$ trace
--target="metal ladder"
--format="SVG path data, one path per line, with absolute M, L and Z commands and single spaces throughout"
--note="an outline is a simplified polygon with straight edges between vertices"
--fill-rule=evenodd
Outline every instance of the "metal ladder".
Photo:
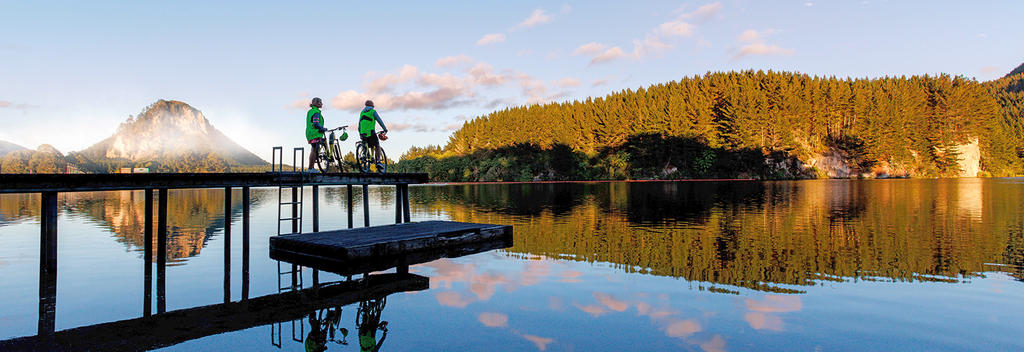
M 285 233 L 302 233 L 302 215 L 304 196 L 301 187 L 278 184 L 278 207 L 277 236 L 282 234 L 281 224 L 286 221 L 291 221 L 292 225 L 291 231 Z M 277 260 L 278 275 L 277 280 L 279 293 L 298 290 L 304 286 L 301 266 L 290 264 L 290 270 L 282 270 L 282 262 Z M 303 318 L 291 321 L 291 340 L 302 343 L 305 336 Z M 271 344 L 278 348 L 282 348 L 283 322 L 271 324 Z M 283 172 L 283 147 L 273 147 L 272 156 L 272 172 Z M 298 147 L 293 149 L 293 159 L 292 172 L 302 172 L 300 163 L 305 159 L 304 148 Z M 286 189 L 290 189 L 291 200 L 286 202 L 283 194 Z M 282 217 L 286 205 L 291 212 L 288 217 Z M 283 283 L 281 278 L 287 274 L 291 279 Z

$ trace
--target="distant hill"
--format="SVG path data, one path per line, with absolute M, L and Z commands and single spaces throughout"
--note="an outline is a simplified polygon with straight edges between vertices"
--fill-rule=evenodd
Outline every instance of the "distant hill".
M 1017 67 L 1010 72 L 1004 77 L 1009 77 L 1020 74 L 1024 74 L 1024 63 L 1023 63 Z
M 22 148 L 3 156 L 6 144 L 0 144 L 0 172 L 63 172 L 68 164 L 72 169 L 95 173 L 112 172 L 125 167 L 147 167 L 152 172 L 225 172 L 258 169 L 268 163 L 237 144 L 213 126 L 199 110 L 183 102 L 171 100 L 159 100 L 144 109 L 139 115 L 129 118 L 118 127 L 114 134 L 82 151 L 69 153 L 65 156 L 51 146 L 45 144 L 35 151 Z
M 21 150 L 26 150 L 27 148 L 21 146 L 10 142 L 0 140 L 0 157 L 1 157 L 11 152 Z

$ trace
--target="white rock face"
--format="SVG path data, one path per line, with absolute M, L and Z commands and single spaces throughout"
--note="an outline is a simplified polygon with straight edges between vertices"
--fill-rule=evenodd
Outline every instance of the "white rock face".
M 153 158 L 163 155 L 192 151 L 207 151 L 212 149 L 212 143 L 222 135 L 214 129 L 200 111 L 184 103 L 160 100 L 136 118 L 130 118 L 120 125 L 105 153 L 107 158 L 123 158 L 134 160 Z
M 958 154 L 958 162 L 961 172 L 959 176 L 962 177 L 977 177 L 978 173 L 980 170 L 980 153 L 979 138 L 971 138 L 967 144 L 958 145 L 954 148 Z

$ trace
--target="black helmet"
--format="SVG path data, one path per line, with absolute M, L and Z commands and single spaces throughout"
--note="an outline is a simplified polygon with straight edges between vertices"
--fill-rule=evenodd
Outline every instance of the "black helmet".
M 365 102 L 365 106 L 372 107 L 374 107 L 374 104 L 372 100 L 368 100 Z
M 321 98 L 317 97 L 314 97 L 312 100 L 311 104 L 310 102 L 310 107 L 314 107 L 321 108 L 323 107 L 323 104 Z

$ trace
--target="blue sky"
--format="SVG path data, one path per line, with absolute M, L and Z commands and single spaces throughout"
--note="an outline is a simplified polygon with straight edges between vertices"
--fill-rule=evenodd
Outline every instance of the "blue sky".
M 507 106 L 599 96 L 618 90 L 641 87 L 710 71 L 769 69 L 848 77 L 949 73 L 990 81 L 1024 62 L 1024 33 L 1015 27 L 1024 8 L 1022 1 L 622 1 L 308 2 L 101 2 L 0 1 L 0 139 L 31 147 L 48 142 L 64 152 L 83 149 L 113 133 L 122 121 L 158 99 L 180 99 L 203 111 L 210 121 L 237 142 L 268 160 L 272 145 L 303 146 L 304 107 L 313 95 L 324 98 L 327 125 L 355 124 L 360 103 L 371 97 L 392 133 L 385 145 L 394 159 L 411 145 L 443 144 L 462 121 Z

